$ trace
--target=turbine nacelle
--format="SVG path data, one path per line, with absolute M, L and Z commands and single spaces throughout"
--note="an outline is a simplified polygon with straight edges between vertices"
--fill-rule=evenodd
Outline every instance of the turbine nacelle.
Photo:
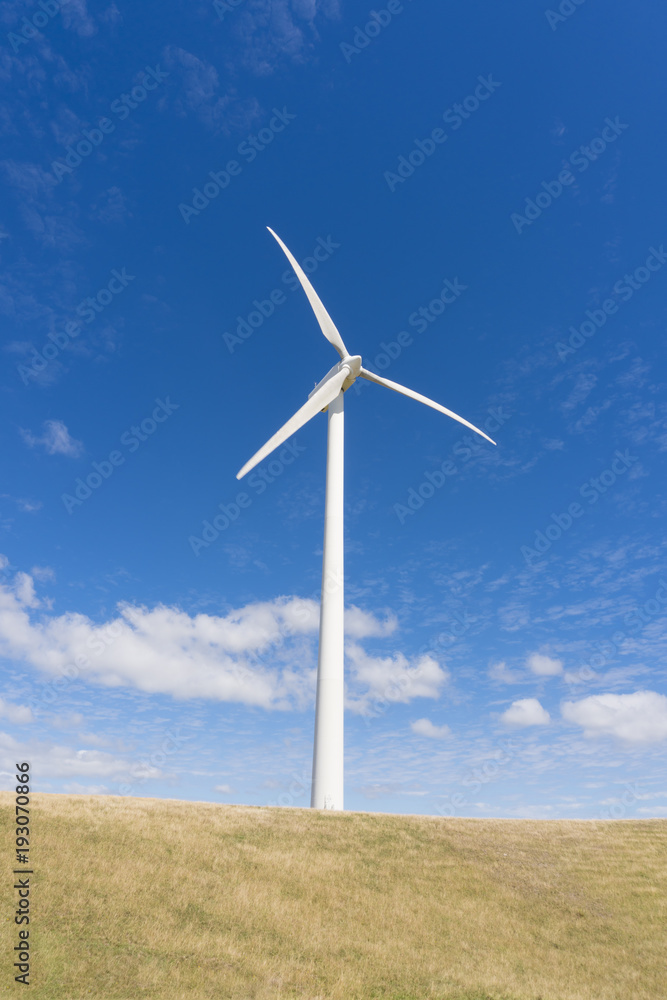
M 351 356 L 347 355 L 338 364 L 333 366 L 320 382 L 314 387 L 308 397 L 309 399 L 325 385 L 329 381 L 340 373 L 345 369 L 349 373 L 342 385 L 342 391 L 346 391 L 354 382 L 361 372 L 361 364 L 362 360 L 361 356 Z M 328 409 L 325 406 L 323 410 Z

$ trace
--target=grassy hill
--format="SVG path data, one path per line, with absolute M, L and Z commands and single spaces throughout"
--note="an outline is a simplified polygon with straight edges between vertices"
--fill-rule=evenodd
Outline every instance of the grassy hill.
M 613 822 L 473 820 L 242 807 L 160 800 L 34 794 L 33 798 L 31 972 L 33 1000 L 110 1000 L 222 998 L 237 1000 L 436 1000 L 654 1000 L 667 996 L 667 820 Z M 14 944 L 13 839 L 13 795 L 0 792 L 5 870 L 1 888 L 3 911 L 3 992 L 6 997 L 25 990 L 14 982 L 9 955 Z

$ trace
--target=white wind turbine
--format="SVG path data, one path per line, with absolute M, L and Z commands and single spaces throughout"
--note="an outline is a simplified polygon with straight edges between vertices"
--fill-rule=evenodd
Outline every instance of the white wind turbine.
M 484 432 L 448 409 L 420 394 L 362 368 L 362 356 L 350 356 L 340 334 L 300 265 L 279 237 L 269 228 L 289 260 L 306 294 L 324 335 L 337 351 L 341 359 L 312 390 L 307 401 L 254 455 L 236 475 L 240 479 L 319 412 L 328 409 L 328 433 L 325 504 L 325 520 L 315 726 L 312 779 L 311 808 L 343 810 L 344 710 L 344 533 L 343 529 L 344 435 L 343 394 L 359 376 L 408 396 L 452 418 L 495 444 Z

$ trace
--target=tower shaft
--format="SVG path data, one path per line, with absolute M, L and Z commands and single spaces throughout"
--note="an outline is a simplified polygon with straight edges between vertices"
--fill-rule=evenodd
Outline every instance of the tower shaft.
M 344 485 L 344 418 L 343 391 L 329 404 L 323 559 L 317 685 L 311 801 L 312 808 L 343 810 L 344 785 Z

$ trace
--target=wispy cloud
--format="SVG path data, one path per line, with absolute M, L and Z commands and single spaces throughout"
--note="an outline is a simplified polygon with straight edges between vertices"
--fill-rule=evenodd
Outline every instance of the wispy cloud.
M 44 424 L 44 433 L 40 436 L 35 436 L 28 430 L 21 429 L 21 434 L 25 442 L 31 447 L 43 446 L 46 452 L 51 455 L 60 454 L 77 459 L 84 451 L 82 442 L 72 438 L 64 422 L 57 420 L 47 420 Z
M 78 213 L 71 211 L 70 204 L 60 204 L 54 198 L 55 180 L 52 174 L 41 166 L 32 162 L 6 159 L 0 162 L 0 168 L 4 174 L 8 187 L 14 194 L 18 211 L 26 228 L 42 248 L 57 250 L 61 258 L 63 253 L 81 247 L 86 241 L 82 231 L 75 221 Z M 24 295 L 34 296 L 34 284 L 25 281 L 25 265 L 18 268 L 17 275 L 25 289 Z M 80 124 L 76 118 L 76 128 L 73 121 L 69 127 L 66 122 L 62 123 L 66 135 L 79 132 Z M 62 271 L 66 271 L 67 261 L 55 264 Z
M 567 415 L 586 399 L 594 389 L 598 381 L 598 376 L 589 370 L 584 370 L 574 373 L 574 384 L 567 399 L 563 400 L 560 405 L 564 414 Z
M 30 572 L 31 576 L 41 582 L 50 582 L 55 581 L 55 572 L 51 567 L 45 566 L 44 567 L 38 566 L 33 566 Z
M 70 794 L 93 795 L 102 795 L 109 794 L 109 789 L 106 785 L 100 784 L 91 784 L 85 785 L 79 782 L 66 782 L 63 787 L 65 793 Z
M 63 22 L 66 28 L 72 28 L 79 36 L 86 37 L 96 34 L 97 28 L 87 9 L 86 0 L 68 0 L 61 8 L 62 12 Z
M 11 771 L 14 767 L 14 761 L 23 759 L 27 756 L 41 781 L 45 778 L 86 777 L 104 777 L 121 778 L 127 776 L 132 763 L 107 753 L 97 750 L 78 749 L 46 742 L 31 742 L 28 748 L 9 734 L 0 732 L 0 768 Z
M 89 219 L 106 224 L 122 224 L 128 219 L 132 218 L 132 214 L 127 205 L 127 199 L 118 186 L 112 186 L 100 194 L 90 208 Z
M 525 679 L 524 675 L 518 671 L 510 669 L 504 661 L 491 664 L 488 671 L 488 675 L 491 680 L 501 683 L 510 684 L 522 683 Z
M 27 498 L 23 498 L 13 497 L 8 494 L 0 494 L 0 499 L 7 499 L 16 505 L 21 512 L 33 512 L 41 509 L 42 505 L 41 501 L 37 501 Z
M 214 66 L 185 49 L 171 45 L 164 50 L 163 56 L 166 66 L 182 79 L 178 96 L 173 100 L 176 114 L 183 117 L 193 114 L 209 129 L 215 133 L 229 134 L 234 131 L 247 129 L 261 113 L 259 102 L 254 98 L 240 98 L 232 87 L 221 93 L 218 71 Z
M 239 11 L 229 25 L 234 42 L 234 58 L 239 59 L 246 68 L 261 76 L 271 75 L 283 61 L 304 62 L 314 50 L 315 43 L 319 40 L 318 21 L 337 19 L 340 15 L 340 0 L 249 0 L 244 9 Z

